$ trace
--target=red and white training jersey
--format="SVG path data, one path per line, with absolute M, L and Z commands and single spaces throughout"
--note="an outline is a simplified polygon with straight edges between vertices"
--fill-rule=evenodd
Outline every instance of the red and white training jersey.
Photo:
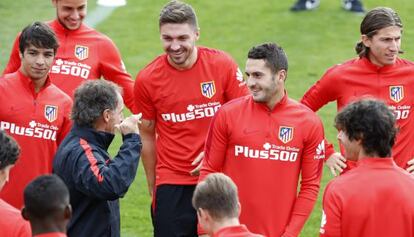
M 127 107 L 132 110 L 134 104 L 133 95 L 133 82 L 130 75 L 126 71 L 119 52 L 115 45 L 108 37 L 97 31 L 83 24 L 76 30 L 68 30 L 61 25 L 57 19 L 48 23 L 57 36 L 59 42 L 59 46 L 54 63 L 50 71 L 50 76 L 52 83 L 73 98 L 73 94 L 76 88 L 87 79 L 99 79 L 102 77 L 119 85 L 123 90 L 123 95 L 124 101 Z M 12 73 L 18 70 L 21 63 L 19 55 L 19 34 L 15 40 L 9 61 L 3 73 L 3 74 Z
M 190 175 L 190 171 L 196 167 L 190 164 L 203 151 L 205 139 L 211 119 L 219 108 L 229 100 L 248 94 L 242 74 L 237 65 L 231 57 L 222 51 L 198 46 L 198 55 L 196 63 L 188 70 L 177 70 L 169 64 L 166 53 L 160 56 L 139 72 L 136 79 L 135 88 L 136 112 L 142 112 L 143 119 L 150 120 L 155 120 L 157 137 L 156 142 L 157 163 L 156 170 L 156 185 L 165 184 L 196 184 L 199 177 Z
M 320 236 L 327 237 L 353 237 L 357 236 L 372 237 L 388 237 L 392 236 L 407 237 L 414 236 L 414 177 L 404 170 L 396 165 L 392 158 L 362 158 L 358 163 L 357 167 L 346 173 L 332 180 L 326 187 L 323 200 L 323 214 L 320 232 Z
M 397 121 L 397 125 L 400 129 L 392 153 L 397 165 L 403 168 L 407 168 L 407 161 L 411 160 L 414 156 L 414 147 L 411 143 L 414 139 L 414 117 L 412 113 L 414 102 L 414 66 L 413 62 L 398 58 L 395 64 L 381 67 L 374 65 L 365 57 L 354 59 L 333 67 L 328 70 L 321 79 L 306 92 L 301 101 L 304 104 L 314 111 L 316 111 L 329 102 L 336 101 L 338 111 L 351 102 L 366 97 L 371 97 L 383 100 L 390 108 L 394 109 Z
M 23 206 L 23 190 L 28 183 L 38 176 L 52 172 L 52 161 L 58 146 L 69 131 L 71 126 L 70 116 L 70 112 L 72 105 L 72 101 L 69 96 L 52 84 L 48 78 L 45 84 L 36 94 L 31 80 L 19 71 L 11 74 L 7 74 L 4 78 L 0 78 L 0 123 L 0 128 L 13 137 L 18 143 L 21 149 L 20 157 L 10 172 L 10 176 L 9 180 L 0 192 L 0 198 L 19 209 Z
M 206 141 L 205 154 L 200 176 L 200 181 L 204 179 L 209 173 L 222 172 L 231 177 L 238 187 L 241 206 L 240 222 L 244 224 L 253 232 L 268 236 L 280 236 L 284 234 L 297 237 L 312 210 L 319 190 L 325 152 L 323 125 L 317 115 L 304 105 L 290 99 L 285 95 L 281 101 L 270 111 L 264 103 L 255 103 L 250 95 L 227 103 L 221 108 L 213 119 Z M 299 176 L 301 176 L 300 188 L 298 193 Z

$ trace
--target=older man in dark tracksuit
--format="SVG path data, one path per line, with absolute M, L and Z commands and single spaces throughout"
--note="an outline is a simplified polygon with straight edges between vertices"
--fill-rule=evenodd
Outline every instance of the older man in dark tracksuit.
M 53 166 L 54 172 L 62 178 L 69 188 L 71 205 L 73 209 L 73 216 L 68 226 L 68 237 L 86 236 L 90 237 L 97 236 L 101 237 L 105 236 L 116 237 L 120 236 L 120 215 L 118 199 L 124 196 L 135 177 L 137 169 L 142 145 L 137 124 L 141 116 L 133 115 L 124 120 L 122 115 L 123 103 L 120 89 L 115 84 L 102 80 L 86 82 L 76 90 L 74 103 L 71 116 L 74 122 L 73 128 L 61 144 L 56 154 Z M 119 130 L 123 137 L 123 142 L 117 155 L 112 160 L 107 150 L 113 139 L 115 130 Z

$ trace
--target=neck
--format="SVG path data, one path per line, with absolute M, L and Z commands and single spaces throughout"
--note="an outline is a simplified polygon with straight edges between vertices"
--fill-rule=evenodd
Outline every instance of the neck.
M 367 153 L 362 149 L 361 149 L 358 156 L 358 160 L 369 158 L 374 158 L 381 157 L 377 154 L 379 153 L 373 152 L 375 153 Z
M 268 102 L 266 103 L 267 107 L 271 110 L 273 110 L 276 105 L 277 104 L 281 101 L 285 94 L 284 88 L 280 90 L 272 97 L 272 99 Z
M 228 218 L 230 219 L 225 219 L 219 222 L 214 222 L 212 225 L 212 229 L 213 233 L 215 233 L 221 229 L 227 227 L 236 226 L 240 225 L 238 218 Z
M 197 60 L 198 56 L 198 51 L 197 47 L 194 46 L 194 49 L 193 49 L 191 54 L 185 62 L 181 64 L 177 64 L 173 62 L 170 58 L 171 57 L 167 57 L 168 61 L 172 67 L 173 66 L 175 69 L 179 70 L 183 70 L 190 69 L 194 65 Z
M 35 92 L 38 93 L 40 90 L 45 84 L 47 78 L 47 74 L 45 77 L 38 79 L 34 79 L 29 77 L 28 74 L 23 70 L 20 70 L 21 73 L 25 76 L 30 78 L 31 81 L 32 81 Z
M 42 234 L 56 232 L 66 233 L 66 224 L 68 223 L 56 223 L 56 222 L 52 220 L 44 221 L 35 220 L 31 220 L 30 222 L 33 236 L 34 235 L 37 235 Z

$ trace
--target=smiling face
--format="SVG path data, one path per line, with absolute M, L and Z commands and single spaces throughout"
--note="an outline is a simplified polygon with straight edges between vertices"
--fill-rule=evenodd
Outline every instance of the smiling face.
M 381 29 L 374 35 L 371 37 L 365 36 L 367 35 L 362 35 L 362 41 L 365 46 L 369 48 L 368 57 L 372 63 L 376 65 L 381 67 L 387 65 L 391 65 L 395 63 L 400 50 L 401 42 L 401 35 L 402 29 L 398 26 L 390 26 Z
M 197 57 L 197 52 L 195 44 L 199 37 L 199 31 L 193 26 L 187 23 L 178 24 L 172 23 L 163 24 L 160 28 L 160 35 L 164 50 L 167 54 L 169 63 L 174 67 L 178 69 L 186 69 L 191 68 L 196 61 Z
M 67 29 L 70 30 L 74 30 L 78 29 L 81 25 L 87 13 L 87 0 L 52 0 L 54 6 L 55 6 L 56 10 L 57 18 L 62 25 Z
M 284 70 L 281 70 L 274 75 L 271 70 L 266 64 L 265 60 L 261 59 L 247 59 L 246 65 L 245 72 L 247 76 L 247 85 L 249 90 L 252 95 L 255 102 L 266 104 L 269 108 L 272 108 L 284 94 Z
M 21 72 L 32 80 L 36 81 L 39 80 L 45 80 L 47 76 L 54 59 L 54 49 L 38 48 L 30 44 L 29 46 L 25 48 L 23 54 L 20 54 L 21 60 Z

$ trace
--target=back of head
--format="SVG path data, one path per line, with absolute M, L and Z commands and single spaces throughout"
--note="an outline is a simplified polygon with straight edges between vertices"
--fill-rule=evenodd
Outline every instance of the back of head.
M 393 26 L 397 26 L 401 28 L 404 27 L 399 16 L 393 9 L 386 7 L 378 7 L 369 11 L 365 16 L 361 23 L 360 27 L 360 31 L 361 35 L 365 35 L 370 38 L 376 34 L 380 30 L 387 27 Z M 358 42 L 355 48 L 357 54 L 361 57 L 368 56 L 369 49 L 362 42 Z
M 31 221 L 35 219 L 36 220 L 46 220 L 55 219 L 57 215 L 61 214 L 69 204 L 69 200 L 70 198 L 68 189 L 64 182 L 56 175 L 44 175 L 38 177 L 31 182 L 27 185 L 24 191 L 24 208 L 27 215 L 26 217 Z
M 18 158 L 20 153 L 20 149 L 17 143 L 13 138 L 6 134 L 6 132 L 2 130 L 0 130 L 0 170 L 2 170 L 8 166 L 10 165 L 14 165 L 16 162 Z
M 372 99 L 365 99 L 352 103 L 345 107 L 342 111 L 338 113 L 335 119 L 335 126 L 340 130 L 344 130 L 350 141 L 357 140 L 361 140 L 362 147 L 366 155 L 371 156 L 387 157 L 391 155 L 391 149 L 394 144 L 397 131 L 395 124 L 395 118 L 394 114 L 387 106 L 384 102 Z
M 36 48 L 53 49 L 55 54 L 59 46 L 58 41 L 55 34 L 51 28 L 47 24 L 40 22 L 35 22 L 25 27 L 21 33 L 19 40 L 19 51 L 23 54 L 25 49 L 32 45 L 36 47 Z
M 94 127 L 94 123 L 102 116 L 104 110 L 108 109 L 112 111 L 116 109 L 118 102 L 118 93 L 121 93 L 121 89 L 115 84 L 111 82 L 104 80 L 92 80 L 84 83 L 76 89 L 74 97 L 74 101 L 72 109 L 71 116 L 72 120 L 79 126 L 88 127 Z
M 261 59 L 265 61 L 267 66 L 269 67 L 274 74 L 280 71 L 281 70 L 285 70 L 287 73 L 288 67 L 288 62 L 287 57 L 283 49 L 275 43 L 263 43 L 265 44 L 258 45 L 251 48 L 248 53 L 248 59 Z
M 198 29 L 198 26 L 197 17 L 193 8 L 188 4 L 178 1 L 170 1 L 170 2 L 166 4 L 163 8 L 160 13 L 159 20 L 159 27 L 160 27 L 165 24 L 182 24 L 186 23 L 195 28 L 196 29 Z
M 239 201 L 237 188 L 234 182 L 227 176 L 221 173 L 214 173 L 207 176 L 206 179 L 198 184 L 194 192 L 192 201 L 194 209 L 199 210 L 201 207 L 203 210 L 207 210 L 211 217 L 217 221 L 227 218 L 238 218 L 239 213 L 239 209 L 238 205 Z

